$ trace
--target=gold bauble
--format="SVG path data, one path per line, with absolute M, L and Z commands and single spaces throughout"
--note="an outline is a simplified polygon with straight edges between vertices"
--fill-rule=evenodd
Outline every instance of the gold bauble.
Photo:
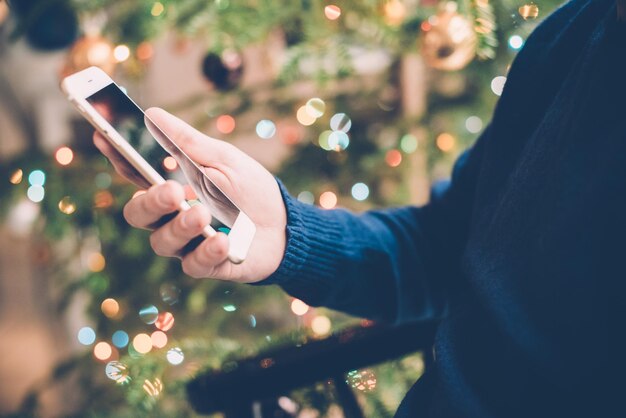
M 114 47 L 112 43 L 105 38 L 99 35 L 88 35 L 77 40 L 71 49 L 65 67 L 63 71 L 63 75 L 68 75 L 92 66 L 97 66 L 111 76 L 116 66 L 116 60 L 113 53 Z
M 422 43 L 422 54 L 427 64 L 435 69 L 449 71 L 460 70 L 469 64 L 475 56 L 478 38 L 471 21 L 456 11 L 456 3 L 448 3 L 444 9 L 428 21 L 429 25 L 428 30 L 424 32 Z

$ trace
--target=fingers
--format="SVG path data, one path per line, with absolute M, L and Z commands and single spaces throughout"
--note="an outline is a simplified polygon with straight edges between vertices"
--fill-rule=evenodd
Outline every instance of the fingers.
M 142 175 L 141 176 L 112 145 L 100 133 L 96 131 L 93 136 L 93 141 L 98 150 L 107 157 L 117 172 L 128 180 L 134 183 L 141 188 L 146 188 L 150 187 L 150 183 L 144 179 Z
M 226 235 L 221 232 L 211 238 L 207 238 L 193 251 L 183 257 L 182 262 L 182 268 L 186 275 L 196 278 L 213 278 L 222 279 L 228 277 L 229 273 L 226 270 L 232 266 L 227 260 L 228 250 L 228 239 Z
M 180 204 L 184 199 L 185 195 L 184 188 L 178 183 L 170 180 L 162 184 L 150 187 L 147 192 L 133 198 L 124 206 L 124 216 L 128 223 L 135 227 L 145 229 L 152 229 L 155 225 L 162 217 L 178 210 Z
M 230 164 L 239 156 L 240 150 L 227 143 L 207 136 L 198 131 L 191 126 L 180 119 L 159 108 L 151 108 L 146 111 L 147 117 L 156 125 L 193 160 L 202 165 L 209 166 L 213 166 L 217 163 Z
M 202 233 L 203 227 L 211 222 L 211 216 L 205 206 L 201 205 L 194 205 L 191 209 L 181 212 L 172 220 L 157 230 L 151 235 L 150 240 L 151 245 L 155 253 L 162 256 L 173 257 L 181 254 L 190 241 Z

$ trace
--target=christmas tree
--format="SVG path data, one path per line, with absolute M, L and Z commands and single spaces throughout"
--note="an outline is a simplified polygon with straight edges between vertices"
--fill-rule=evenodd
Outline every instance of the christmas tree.
M 554 1 L 527 2 L 470 0 L 439 2 L 431 0 L 261 1 L 198 0 L 142 2 L 102 0 L 10 1 L 10 17 L 0 13 L 6 35 L 14 40 L 26 39 L 34 49 L 45 51 L 69 48 L 62 76 L 94 64 L 125 80 L 130 95 L 151 67 L 159 37 L 175 32 L 179 45 L 201 41 L 207 51 L 199 66 L 211 87 L 167 108 L 174 113 L 195 114 L 192 124 L 210 135 L 237 143 L 238 137 L 279 144 L 288 152 L 275 172 L 299 200 L 328 209 L 340 206 L 356 210 L 427 202 L 430 186 L 446 179 L 455 159 L 484 129 L 505 83 L 507 69 L 532 29 L 558 4 Z M 351 325 L 362 326 L 362 320 L 323 309 L 314 309 L 272 287 L 252 287 L 184 277 L 178 261 L 155 256 L 148 245 L 148 232 L 129 228 L 122 216 L 122 206 L 138 191 L 113 172 L 108 162 L 88 142 L 77 140 L 51 150 L 36 144 L 0 165 L 0 212 L 5 219 L 34 228 L 45 236 L 37 261 L 48 266 L 60 294 L 55 300 L 60 313 L 81 298 L 87 319 L 75 335 L 84 349 L 53 370 L 51 382 L 77 372 L 85 395 L 79 416 L 153 417 L 196 416 L 185 400 L 185 383 L 203 369 L 228 369 L 236 360 L 285 344 L 304 344 Z M 418 353 L 371 369 L 350 372 L 346 377 L 365 406 L 366 416 L 390 417 L 406 391 L 423 371 L 423 361 Z M 295 416 L 340 416 L 330 385 L 322 384 L 293 392 L 283 406 Z M 40 386 L 25 400 L 21 413 L 37 415 Z M 89 128 L 77 118 L 75 137 L 89 135 Z

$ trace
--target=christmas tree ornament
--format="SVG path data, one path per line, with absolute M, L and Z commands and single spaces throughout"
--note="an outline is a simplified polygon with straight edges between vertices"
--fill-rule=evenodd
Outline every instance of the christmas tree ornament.
M 88 35 L 79 39 L 74 45 L 70 51 L 63 74 L 68 75 L 95 65 L 100 68 L 108 74 L 112 74 L 116 65 L 116 59 L 113 52 L 114 48 L 113 44 L 103 37 L 99 35 Z
M 243 60 L 241 54 L 233 50 L 228 50 L 219 55 L 213 52 L 208 53 L 203 60 L 202 65 L 202 71 L 205 76 L 217 90 L 222 91 L 232 90 L 238 86 L 241 80 L 243 72 Z
M 457 4 L 449 1 L 441 12 L 429 20 L 431 27 L 423 34 L 422 49 L 422 54 L 427 64 L 432 67 L 439 70 L 450 71 L 460 70 L 469 64 L 476 54 L 477 38 L 473 23 L 467 18 L 457 12 Z

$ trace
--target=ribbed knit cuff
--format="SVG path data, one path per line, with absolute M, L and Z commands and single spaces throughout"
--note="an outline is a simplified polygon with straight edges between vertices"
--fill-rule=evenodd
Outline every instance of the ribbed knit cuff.
M 257 284 L 277 284 L 292 295 L 306 299 L 313 303 L 317 302 L 319 298 L 324 296 L 335 280 L 343 251 L 341 224 L 337 218 L 338 213 L 333 210 L 324 210 L 309 204 L 303 203 L 292 197 L 281 182 L 277 179 L 287 211 L 286 248 L 283 259 L 277 270 L 270 276 Z

